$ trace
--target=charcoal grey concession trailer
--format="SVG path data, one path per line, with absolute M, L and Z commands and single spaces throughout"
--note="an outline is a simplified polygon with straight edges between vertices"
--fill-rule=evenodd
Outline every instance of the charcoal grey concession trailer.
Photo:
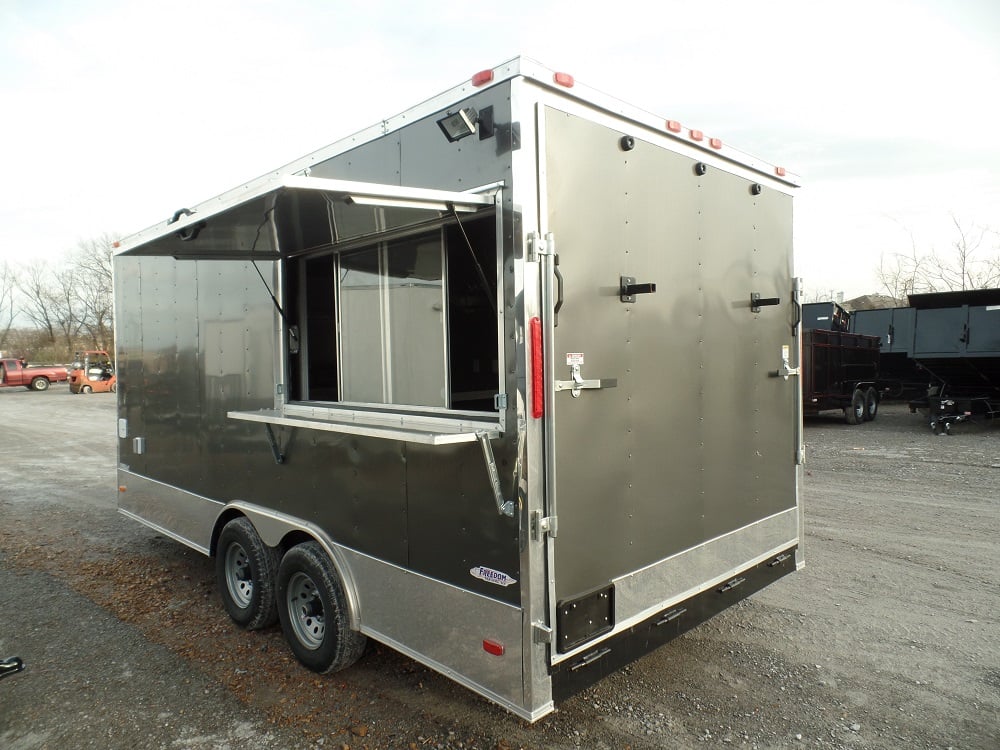
M 390 645 L 532 721 L 548 713 L 558 701 L 801 565 L 798 489 L 802 457 L 797 285 L 792 279 L 792 175 L 682 125 L 637 110 L 522 58 L 483 72 L 436 98 L 130 237 L 115 257 L 121 512 L 215 558 L 223 601 L 235 622 L 252 629 L 279 620 L 295 656 L 317 672 L 342 668 L 360 656 L 366 636 Z

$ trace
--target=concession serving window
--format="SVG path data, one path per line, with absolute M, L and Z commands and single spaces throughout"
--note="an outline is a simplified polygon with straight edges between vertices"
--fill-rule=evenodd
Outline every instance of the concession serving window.
M 436 444 L 481 440 L 501 434 L 503 396 L 500 240 L 499 184 L 471 194 L 302 177 L 284 177 L 280 187 L 251 196 L 216 216 L 191 215 L 178 222 L 176 237 L 183 245 L 172 254 L 254 261 L 261 273 L 263 294 L 272 291 L 283 336 L 277 366 L 279 388 L 273 409 L 228 412 L 235 419 Z M 198 236 L 182 241 L 184 231 Z

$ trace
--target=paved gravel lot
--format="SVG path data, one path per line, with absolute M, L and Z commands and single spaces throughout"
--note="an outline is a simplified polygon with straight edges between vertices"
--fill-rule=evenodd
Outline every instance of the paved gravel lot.
M 246 634 L 229 623 L 214 588 L 211 561 L 115 513 L 114 395 L 73 396 L 57 386 L 47 393 L 0 389 L 0 413 L 6 438 L 0 466 L 0 657 L 19 654 L 29 670 L 0 682 L 0 748 L 447 748 L 507 750 L 514 748 L 942 748 L 996 750 L 1000 745 L 1000 440 L 1000 426 L 958 425 L 949 437 L 939 437 L 903 406 L 885 404 L 876 422 L 851 428 L 833 416 L 807 422 L 806 567 L 562 705 L 558 712 L 530 726 L 389 649 L 373 646 L 357 665 L 339 674 L 321 678 L 297 666 L 276 629 Z

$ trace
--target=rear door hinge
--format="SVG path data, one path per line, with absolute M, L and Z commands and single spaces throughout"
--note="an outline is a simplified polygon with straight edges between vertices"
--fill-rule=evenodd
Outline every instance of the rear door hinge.
M 542 622 L 538 621 L 532 623 L 532 639 L 534 643 L 541 644 L 547 644 L 552 642 L 553 630 Z
M 543 516 L 540 510 L 531 512 L 531 538 L 536 541 L 541 541 L 545 533 L 554 539 L 557 535 L 557 516 Z
M 546 234 L 544 238 L 535 233 L 530 234 L 528 240 L 528 249 L 527 258 L 528 262 L 538 262 L 540 256 L 549 255 L 554 255 L 554 236 L 551 232 Z

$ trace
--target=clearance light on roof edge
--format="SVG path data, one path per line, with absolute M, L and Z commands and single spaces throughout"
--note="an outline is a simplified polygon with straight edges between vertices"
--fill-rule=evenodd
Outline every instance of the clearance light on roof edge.
M 782 177 L 786 176 L 786 169 L 780 166 L 775 168 L 775 172 L 777 176 Z
M 701 130 L 691 129 L 689 132 L 689 136 L 692 140 L 700 142 L 704 139 L 704 134 Z
M 477 87 L 493 81 L 494 75 L 493 71 L 490 68 L 476 73 L 471 80 L 472 85 Z
M 717 150 L 722 148 L 722 143 L 721 139 L 715 138 L 710 138 L 709 143 L 712 148 Z
M 679 121 L 671 120 L 666 120 L 666 126 L 667 130 L 674 133 L 680 133 L 682 129 L 682 125 Z
M 556 72 L 553 77 L 554 82 L 559 85 L 569 88 L 573 87 L 575 82 L 573 76 L 567 73 L 561 72 Z

